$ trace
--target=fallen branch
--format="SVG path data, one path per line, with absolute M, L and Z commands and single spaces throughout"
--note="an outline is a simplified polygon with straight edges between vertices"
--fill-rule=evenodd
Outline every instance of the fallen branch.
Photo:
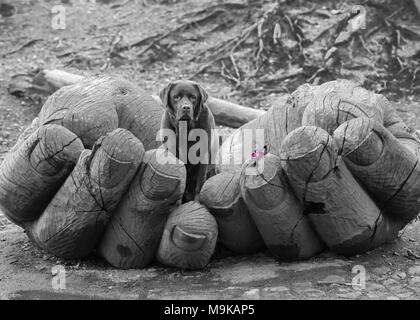
M 223 9 L 217 9 L 202 17 L 187 21 L 172 29 L 166 32 L 157 34 L 156 35 L 147 37 L 125 46 L 120 46 L 119 51 L 129 50 L 134 47 L 139 47 L 147 45 L 138 55 L 139 57 L 159 42 L 165 38 L 175 33 L 188 30 L 191 27 L 197 24 L 202 23 L 212 18 L 216 18 L 219 14 L 227 12 Z
M 23 50 L 23 49 L 33 45 L 37 42 L 44 40 L 42 39 L 33 39 L 23 44 L 17 48 L 3 54 L 3 57 L 5 57 L 9 55 L 11 55 L 20 51 Z
M 49 95 L 66 85 L 71 85 L 81 81 L 85 77 L 59 70 L 42 70 L 35 75 L 20 74 L 13 76 L 9 86 L 9 91 L 11 94 L 19 96 L 30 93 L 36 93 L 45 95 Z M 237 128 L 265 113 L 265 111 L 242 106 L 223 100 L 212 97 L 209 97 L 208 101 L 208 105 L 212 112 L 218 125 L 222 125 L 234 128 Z M 159 97 L 153 96 L 155 99 L 160 101 Z

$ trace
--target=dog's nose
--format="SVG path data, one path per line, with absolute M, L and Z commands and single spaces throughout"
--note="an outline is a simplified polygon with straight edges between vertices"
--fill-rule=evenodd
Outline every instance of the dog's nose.
M 183 105 L 182 108 L 183 111 L 188 112 L 192 109 L 191 108 L 189 105 Z

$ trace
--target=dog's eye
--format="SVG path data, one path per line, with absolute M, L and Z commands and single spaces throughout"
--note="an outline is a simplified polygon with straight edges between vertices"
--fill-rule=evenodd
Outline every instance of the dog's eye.
M 190 98 L 191 101 L 196 101 L 197 99 L 197 97 L 193 95 L 191 95 Z
M 174 101 L 179 101 L 181 99 L 180 95 L 175 96 L 174 99 L 173 97 Z

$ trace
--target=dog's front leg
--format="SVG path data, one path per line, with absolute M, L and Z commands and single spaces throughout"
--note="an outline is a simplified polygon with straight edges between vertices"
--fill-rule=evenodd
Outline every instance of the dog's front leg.
M 198 201 L 200 192 L 202 187 L 204 184 L 206 180 L 208 169 L 208 164 L 199 164 L 199 167 L 197 171 L 197 175 L 195 188 L 194 193 L 194 200 L 197 201 Z

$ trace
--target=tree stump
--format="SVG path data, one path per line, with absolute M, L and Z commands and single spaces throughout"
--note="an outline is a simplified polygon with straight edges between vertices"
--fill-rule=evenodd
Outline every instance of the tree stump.
M 243 254 L 251 254 L 264 250 L 265 245 L 253 220 L 242 198 L 239 182 L 239 176 L 229 173 L 220 173 L 208 179 L 203 186 L 200 195 L 200 202 L 206 206 L 217 221 L 218 227 L 218 242 L 232 252 Z

